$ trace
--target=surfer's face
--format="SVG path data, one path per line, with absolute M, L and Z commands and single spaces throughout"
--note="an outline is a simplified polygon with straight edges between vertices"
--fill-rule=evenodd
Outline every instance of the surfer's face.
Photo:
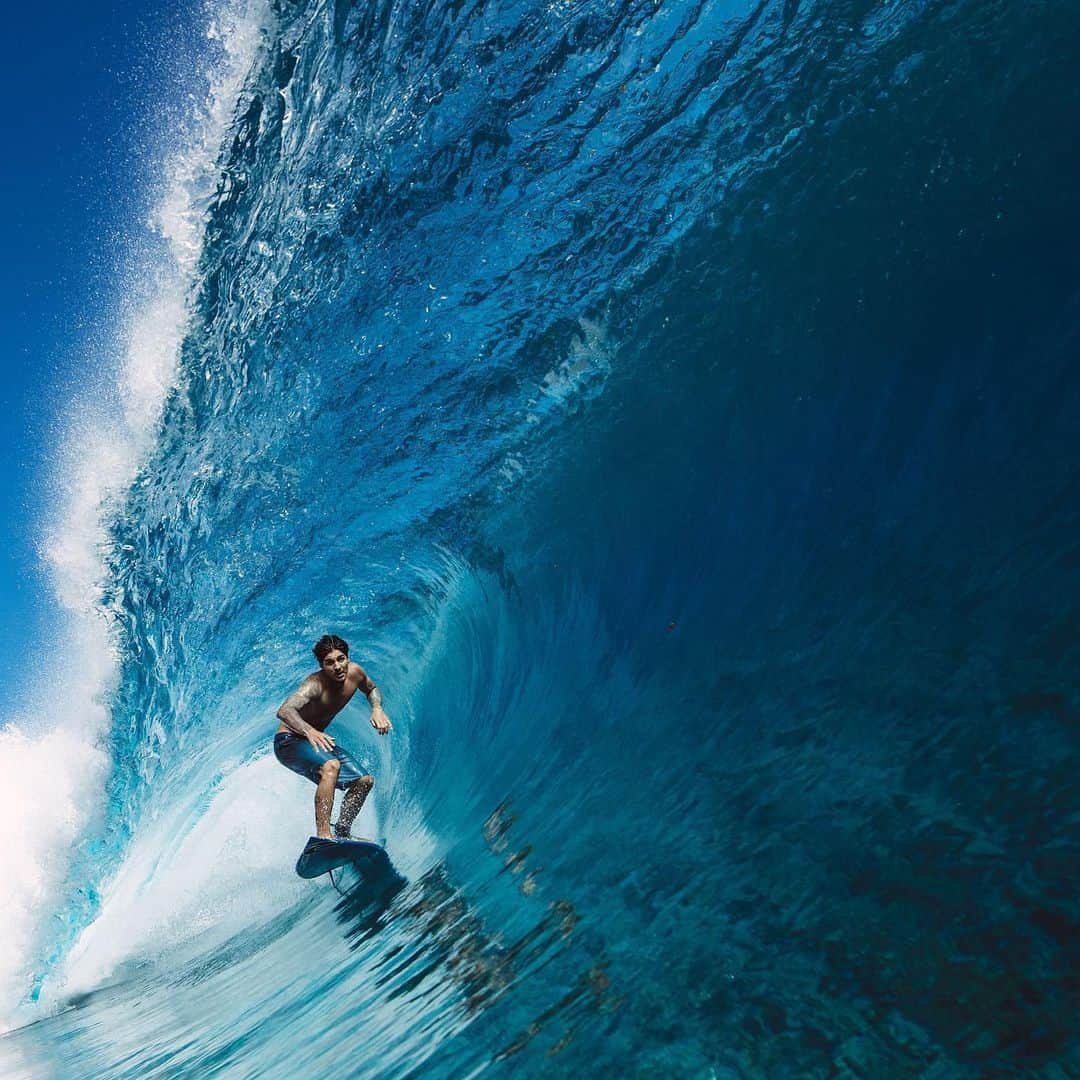
M 336 682 L 344 683 L 348 673 L 349 660 L 347 654 L 339 650 L 332 650 L 321 660 L 321 668 L 330 678 Z

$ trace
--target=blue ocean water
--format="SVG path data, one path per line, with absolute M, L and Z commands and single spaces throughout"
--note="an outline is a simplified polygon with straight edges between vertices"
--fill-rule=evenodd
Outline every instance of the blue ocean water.
M 106 508 L 100 604 L 116 646 L 101 810 L 78 840 L 26 993 L 43 1018 L 0 1039 L 0 1064 L 29 1076 L 572 1076 L 1071 1076 L 1080 1066 L 1077 1044 L 1077 347 L 1080 336 L 1079 12 L 1074 4 L 810 2 L 276 2 L 268 14 L 221 153 L 172 387 L 134 481 Z M 375 762 L 376 790 L 362 823 L 381 837 L 410 885 L 382 906 L 292 876 L 309 825 L 311 789 L 269 757 L 276 705 L 311 667 L 310 644 L 324 632 L 341 633 L 379 684 L 396 730 L 380 743 L 354 705 L 334 730 Z

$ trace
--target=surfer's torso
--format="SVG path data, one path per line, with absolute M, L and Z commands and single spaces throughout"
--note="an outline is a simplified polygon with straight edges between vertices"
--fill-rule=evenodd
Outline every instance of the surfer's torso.
M 300 686 L 307 700 L 294 706 L 305 722 L 320 731 L 325 730 L 332 720 L 350 701 L 359 688 L 367 695 L 375 685 L 360 665 L 350 661 L 348 672 L 343 684 L 332 683 L 320 670 L 308 676 Z M 282 721 L 277 732 L 289 732 L 293 730 Z

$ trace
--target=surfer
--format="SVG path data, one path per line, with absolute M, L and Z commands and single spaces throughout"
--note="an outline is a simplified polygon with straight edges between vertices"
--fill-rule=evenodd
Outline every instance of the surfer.
M 391 722 L 382 708 L 380 692 L 373 681 L 359 664 L 349 660 L 349 643 L 334 635 L 323 635 L 312 649 L 321 669 L 308 676 L 277 710 L 277 717 L 281 722 L 274 738 L 274 754 L 282 764 L 316 784 L 315 801 L 316 835 L 323 839 L 349 839 L 351 826 L 374 785 L 374 776 L 361 770 L 353 757 L 324 730 L 360 688 L 371 705 L 371 725 L 382 736 L 391 731 Z M 337 787 L 346 792 L 332 837 L 330 818 Z

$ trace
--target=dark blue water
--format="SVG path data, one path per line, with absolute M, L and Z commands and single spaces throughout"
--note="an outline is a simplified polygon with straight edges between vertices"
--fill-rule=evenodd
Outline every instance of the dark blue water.
M 410 3 L 277 4 L 224 149 L 179 370 L 153 450 L 111 522 L 105 606 L 121 646 L 120 680 L 112 698 L 107 822 L 82 841 L 37 993 L 64 1011 L 0 1040 L 14 1067 L 39 1076 L 468 1076 L 487 1068 L 523 1076 L 1067 1077 L 1077 1072 L 1077 467 L 1080 241 L 1080 11 L 1071 3 Z M 267 757 L 277 703 L 310 667 L 309 644 L 326 631 L 343 634 L 380 685 L 396 731 L 380 744 L 355 706 L 334 727 L 377 761 L 372 825 L 411 884 L 383 908 L 291 876 L 308 828 L 310 789 Z

